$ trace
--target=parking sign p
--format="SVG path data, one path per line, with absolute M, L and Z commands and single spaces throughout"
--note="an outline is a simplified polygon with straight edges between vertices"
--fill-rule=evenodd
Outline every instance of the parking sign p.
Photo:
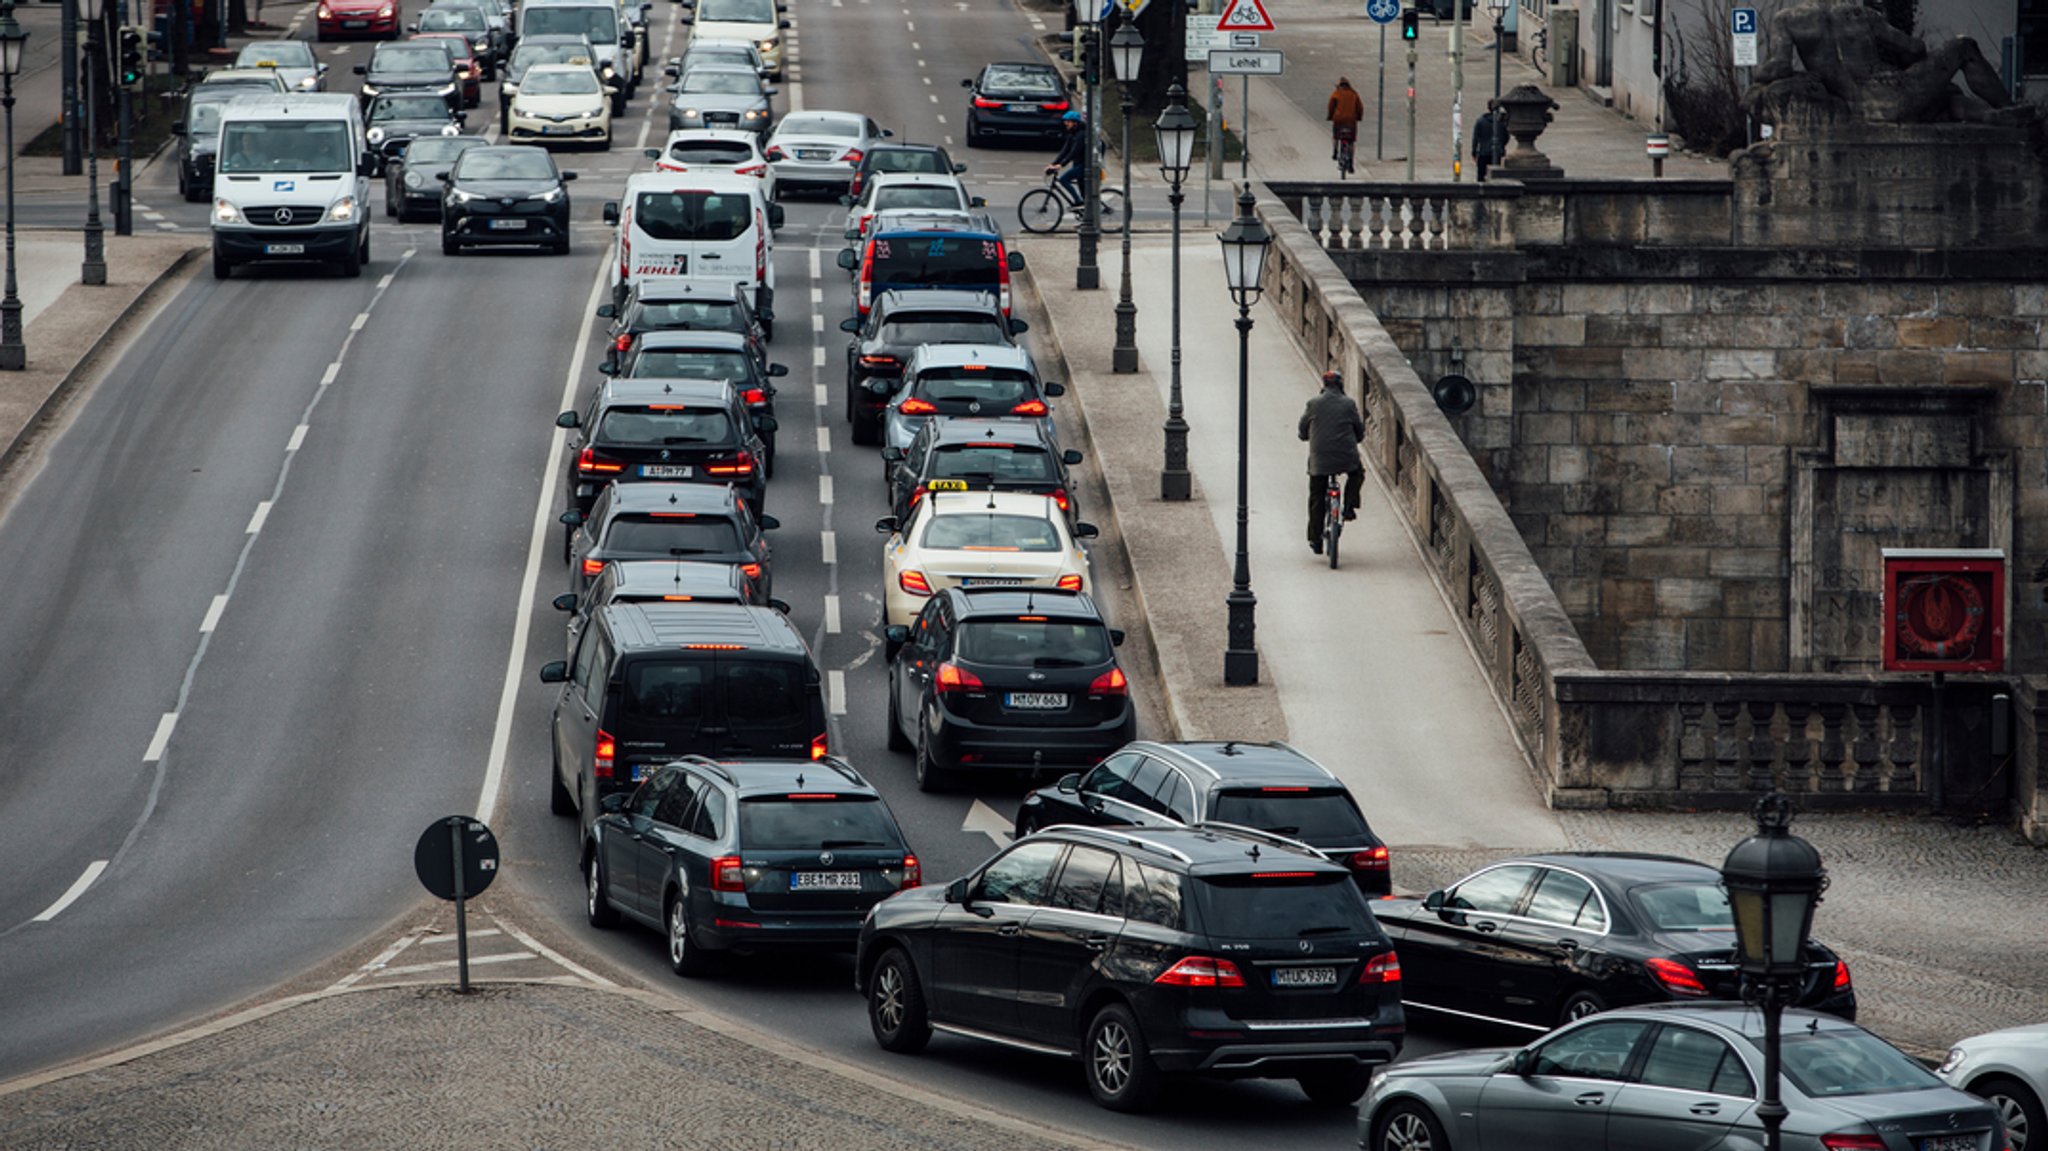
M 1753 35 L 1758 32 L 1756 8 L 1738 7 L 1731 9 L 1731 31 L 1736 35 Z

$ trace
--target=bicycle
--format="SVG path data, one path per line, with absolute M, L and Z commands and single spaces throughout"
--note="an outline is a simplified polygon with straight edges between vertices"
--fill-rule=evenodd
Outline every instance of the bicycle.
M 1082 211 L 1082 202 L 1058 178 L 1056 171 L 1046 173 L 1046 186 L 1026 193 L 1020 201 L 1018 211 L 1020 223 L 1027 232 L 1046 233 L 1058 230 L 1063 220 L 1070 214 L 1078 218 Z M 1122 231 L 1124 219 L 1124 193 L 1120 188 L 1100 185 L 1097 189 L 1101 231 L 1114 235 Z
M 1530 58 L 1531 64 L 1548 83 L 1548 74 L 1547 27 L 1539 26 L 1532 35 Z
M 1325 511 L 1322 529 L 1322 540 L 1329 567 L 1334 570 L 1338 567 L 1339 542 L 1344 523 L 1343 475 L 1326 476 Z
M 1355 130 L 1349 134 L 1337 129 L 1333 134 L 1335 157 L 1341 180 L 1347 178 L 1355 169 L 1355 147 L 1356 143 Z

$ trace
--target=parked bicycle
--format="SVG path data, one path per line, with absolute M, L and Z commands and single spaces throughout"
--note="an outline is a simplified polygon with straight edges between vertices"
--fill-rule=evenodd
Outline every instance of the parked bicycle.
M 1044 233 L 1057 231 L 1068 216 L 1073 216 L 1077 222 L 1082 213 L 1083 205 L 1080 197 L 1069 191 L 1056 172 L 1047 174 L 1045 187 L 1027 192 L 1020 201 L 1018 211 L 1020 223 L 1027 232 Z M 1110 186 L 1098 186 L 1097 193 L 1101 231 L 1116 234 L 1122 231 L 1124 219 L 1124 194 L 1121 189 Z
M 1539 25 L 1533 33 L 1530 54 L 1531 65 L 1544 77 L 1545 82 L 1548 82 L 1548 66 L 1547 27 Z

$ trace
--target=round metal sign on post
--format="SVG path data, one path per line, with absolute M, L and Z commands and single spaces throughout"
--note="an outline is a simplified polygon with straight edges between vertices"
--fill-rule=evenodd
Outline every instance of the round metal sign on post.
M 1379 25 L 1384 26 L 1395 22 L 1400 19 L 1401 9 L 1401 0 L 1366 0 L 1366 12 L 1369 18 Z
M 445 901 L 477 897 L 492 883 L 499 869 L 499 847 L 494 835 L 486 825 L 469 817 L 451 816 L 435 821 L 423 832 L 416 845 L 414 859 L 416 874 L 429 892 Z M 455 838 L 451 836 L 451 825 L 459 838 L 461 862 L 461 887 L 457 887 Z

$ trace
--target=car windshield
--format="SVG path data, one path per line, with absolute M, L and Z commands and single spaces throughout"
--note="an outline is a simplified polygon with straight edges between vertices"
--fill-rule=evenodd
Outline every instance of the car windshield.
M 594 45 L 618 42 L 618 10 L 614 7 L 602 6 L 530 5 L 523 10 L 521 35 L 544 34 L 583 34 Z
M 1104 664 L 1112 659 L 1112 647 L 1107 630 L 1100 622 L 1020 618 L 991 620 L 968 620 L 959 626 L 956 651 L 960 659 L 977 664 L 1010 667 L 1083 667 Z
M 1062 550 L 1059 533 L 1051 521 L 1041 517 L 994 513 L 962 513 L 937 516 L 930 521 L 923 534 L 921 543 L 924 548 L 1001 552 L 1047 553 Z
M 854 138 L 862 136 L 862 126 L 859 120 L 832 116 L 803 114 L 793 114 L 783 118 L 777 129 L 777 134 Z
M 1670 932 L 1688 932 L 1735 929 L 1727 892 L 1717 880 L 1664 884 L 1634 889 L 1628 895 L 1639 916 L 1654 930 Z
M 696 351 L 690 350 L 651 350 L 640 353 L 633 362 L 631 375 L 636 378 L 678 378 L 747 381 L 750 376 L 748 356 L 742 352 Z
M 985 91 L 998 91 L 1008 94 L 1035 96 L 1059 96 L 1063 91 L 1056 75 L 1042 68 L 996 65 L 988 68 L 984 75 L 981 87 Z
M 755 67 L 755 57 L 745 48 L 733 45 L 704 45 L 691 47 L 684 56 L 682 67 L 685 72 L 697 66 L 708 64 L 739 65 L 751 68 Z
M 999 443 L 971 443 L 955 446 L 942 446 L 935 450 L 928 469 L 928 479 L 982 479 L 1000 482 L 1023 483 L 1056 482 L 1059 478 L 1050 453 L 1039 447 Z
M 634 205 L 634 225 L 652 239 L 672 241 L 721 241 L 739 238 L 747 232 L 751 217 L 751 198 L 741 195 L 686 190 L 669 192 L 642 192 Z
M 447 102 L 439 96 L 430 94 L 378 96 L 372 105 L 369 118 L 371 122 L 399 120 L 447 120 L 449 115 Z
M 419 139 L 410 144 L 404 154 L 404 161 L 408 166 L 432 163 L 444 163 L 453 159 L 468 149 L 482 143 L 480 139 L 473 137 L 447 137 L 431 136 Z
M 534 148 L 483 148 L 464 154 L 453 175 L 460 180 L 555 180 L 557 175 L 552 161 L 546 153 Z
M 677 162 L 729 166 L 746 163 L 754 157 L 753 149 L 745 142 L 716 140 L 687 140 L 672 144 L 669 149 L 669 157 Z
M 730 301 L 679 300 L 674 301 L 642 300 L 629 326 L 636 330 L 691 330 L 742 331 L 746 323 L 737 304 Z
M 398 45 L 387 44 L 377 47 L 370 70 L 380 72 L 409 72 L 436 71 L 448 67 L 449 50 L 438 43 L 418 43 Z
M 901 841 L 886 809 L 876 796 L 838 795 L 829 799 L 790 799 L 779 796 L 747 797 L 740 802 L 740 844 L 743 850 L 812 852 L 845 847 L 894 847 Z
M 679 91 L 684 94 L 717 94 L 760 95 L 760 82 L 752 73 L 723 69 L 704 69 L 700 68 L 685 74 L 679 86 Z
M 561 69 L 539 69 L 531 71 L 525 76 L 520 88 L 521 95 L 597 95 L 601 91 L 596 76 L 586 68 Z
M 225 173 L 288 172 L 328 173 L 354 171 L 356 158 L 349 144 L 349 129 L 344 121 L 244 121 L 228 121 L 222 130 L 219 170 Z
M 664 446 L 728 442 L 732 437 L 731 422 L 725 410 L 714 408 L 685 409 L 681 408 L 615 407 L 605 411 L 595 437 L 604 443 L 621 446 Z
M 978 404 L 980 411 L 995 414 L 1036 397 L 1036 389 L 1029 373 L 1006 369 L 970 370 L 962 368 L 929 369 L 918 376 L 913 394 L 935 404 L 956 405 L 961 412 L 970 410 L 968 406 Z
M 951 169 L 942 163 L 939 153 L 920 149 L 886 149 L 874 153 L 868 166 L 871 172 L 885 172 L 947 174 Z
M 236 60 L 236 67 L 278 66 L 296 68 L 310 68 L 314 66 L 314 60 L 310 46 L 302 41 L 267 41 L 248 44 L 243 47 Z
M 1206 935 L 1239 939 L 1304 939 L 1331 936 L 1379 936 L 1378 928 L 1362 896 L 1347 874 L 1332 872 L 1294 872 L 1289 869 L 1275 873 L 1195 877 L 1190 885 L 1197 914 Z M 1286 869 L 1286 864 L 1275 862 L 1276 868 Z
M 883 342 L 909 347 L 925 344 L 960 344 L 997 345 L 1009 343 L 1009 335 L 1002 322 L 993 316 L 971 313 L 952 314 L 923 314 L 899 319 L 891 318 L 884 321 L 879 334 Z
M 1210 815 L 1212 819 L 1311 841 L 1361 843 L 1369 837 L 1368 827 L 1348 795 L 1340 790 L 1280 787 L 1227 790 L 1216 795 Z
M 481 12 L 466 8 L 430 8 L 421 15 L 418 26 L 419 32 L 456 31 L 482 31 L 487 29 L 488 22 Z
M 872 279 L 876 284 L 907 283 L 929 286 L 984 287 L 998 282 L 1004 257 L 1000 241 L 979 236 L 912 234 L 879 235 L 874 242 Z
M 959 209 L 963 203 L 960 193 L 952 187 L 931 185 L 901 185 L 877 188 L 873 208 L 877 211 L 900 209 Z
M 1783 1070 L 1803 1094 L 1815 1099 L 1923 1090 L 1942 1086 L 1942 1081 L 1916 1061 L 1869 1032 L 1850 1027 L 1806 1028 L 1793 1019 L 1785 1027 L 1781 1049 Z M 1752 1037 L 1751 1042 L 1762 1050 L 1761 1040 Z
M 675 556 L 730 554 L 741 550 L 737 530 L 728 519 L 682 514 L 647 514 L 627 513 L 612 520 L 605 532 L 602 545 L 607 558 L 657 558 Z
M 773 0 L 700 0 L 696 15 L 697 22 L 774 23 L 776 18 Z
M 210 135 L 218 130 L 225 100 L 209 100 L 192 103 L 189 114 L 188 136 L 197 137 L 203 135 Z

